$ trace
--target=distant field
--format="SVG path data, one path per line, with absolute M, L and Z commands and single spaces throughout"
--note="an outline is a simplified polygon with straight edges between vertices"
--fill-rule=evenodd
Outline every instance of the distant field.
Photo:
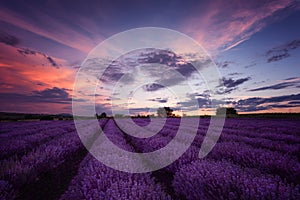
M 70 120 L 54 121 L 8 122 L 0 122 L 0 199 L 300 199 L 300 119 L 273 118 L 275 119 L 249 118 L 227 118 L 219 141 L 206 158 L 198 159 L 199 150 L 210 122 L 210 118 L 201 118 L 197 134 L 193 143 L 187 151 L 174 163 L 158 171 L 141 174 L 132 174 L 118 171 L 104 165 L 90 155 L 81 142 L 77 134 L 74 122 Z M 162 130 L 156 135 L 147 139 L 135 138 L 121 131 L 112 119 L 102 119 L 98 122 L 107 136 L 119 147 L 131 152 L 150 152 L 161 148 L 173 139 L 180 124 L 180 118 L 168 118 L 167 122 Z M 147 119 L 134 119 L 136 123 L 142 126 L 148 123 Z M 92 144 L 96 134 L 90 133 L 86 138 Z M 85 120 L 87 132 L 90 126 L 89 120 Z M 189 134 L 189 126 L 185 125 L 186 134 Z M 195 120 L 193 117 L 188 120 Z

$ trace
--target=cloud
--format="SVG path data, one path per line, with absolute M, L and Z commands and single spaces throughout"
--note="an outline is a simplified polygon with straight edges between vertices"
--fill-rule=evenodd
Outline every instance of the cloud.
M 177 109 L 182 109 L 188 111 L 194 111 L 200 108 L 209 108 L 213 106 L 211 105 L 215 106 L 227 104 L 231 103 L 233 101 L 230 99 L 211 99 L 211 93 L 209 90 L 205 90 L 201 93 L 187 93 L 186 96 L 188 99 L 188 100 L 180 102 L 177 103 Z M 197 104 L 198 102 L 198 106 Z
M 27 48 L 18 48 L 17 51 L 18 52 L 24 56 L 36 55 L 40 55 L 46 59 L 50 65 L 54 67 L 59 68 L 59 64 L 51 57 L 42 52 L 34 50 Z
M 291 80 L 299 79 L 300 77 L 291 77 L 289 78 L 283 79 L 288 81 Z
M 300 100 L 300 94 L 291 94 L 293 95 L 288 95 L 278 96 L 266 98 L 255 97 L 242 100 L 239 100 L 238 103 L 240 105 L 258 105 L 266 103 L 278 103 L 286 101 L 289 101 Z
M 268 63 L 273 62 L 279 61 L 286 58 L 290 56 L 290 51 L 300 47 L 300 40 L 298 39 L 296 39 L 280 46 L 272 48 L 272 49 L 266 52 L 267 61 Z
M 276 90 L 285 88 L 289 87 L 294 86 L 294 83 L 286 82 L 282 83 L 281 83 L 269 86 L 263 87 L 258 88 L 249 90 L 247 91 L 259 91 L 273 89 L 271 90 Z
M 186 97 L 187 95 L 187 97 L 192 99 L 200 97 L 203 98 L 209 99 L 211 95 L 211 92 L 209 90 L 205 90 L 201 93 L 198 93 L 198 92 L 190 94 L 191 93 L 187 93 Z
M 288 13 L 298 8 L 297 6 L 297 2 L 292 0 L 264 1 L 233 1 L 229 5 L 227 1 L 218 0 L 214 1 L 210 1 L 204 8 L 200 5 L 195 7 L 196 12 L 191 14 L 191 16 L 184 21 L 182 26 L 182 30 L 194 38 L 207 49 L 211 51 L 211 52 L 229 50 L 248 40 L 252 35 L 258 32 L 270 23 L 283 17 Z
M 54 17 L 46 12 L 41 11 L 40 8 L 34 9 L 27 4 L 23 4 L 24 9 L 30 10 L 30 14 L 26 13 L 28 12 L 18 13 L 4 7 L 0 7 L 1 22 L 2 20 L 6 23 L 11 24 L 21 29 L 28 31 L 37 35 L 54 41 L 71 48 L 76 49 L 82 52 L 87 53 L 96 45 L 92 39 L 93 38 L 88 37 L 70 25 L 70 23 L 66 23 L 62 18 L 58 18 L 61 20 L 58 20 Z
M 228 78 L 223 77 L 221 82 L 220 84 L 216 89 L 216 93 L 219 94 L 223 94 L 230 93 L 238 88 L 238 86 L 251 79 L 250 77 L 247 77 L 234 80 L 235 79 L 230 78 L 226 79 Z
M 54 67 L 58 67 L 58 65 L 54 60 L 52 57 L 48 56 L 46 57 L 50 64 Z
M 188 59 L 194 61 L 202 61 L 194 54 L 192 60 L 191 55 L 187 58 L 183 55 L 178 55 L 168 50 L 165 50 L 148 48 L 148 49 L 137 50 L 121 56 L 118 60 L 112 62 L 106 61 L 108 60 L 91 59 L 87 61 L 87 66 L 91 66 L 89 70 L 95 70 L 93 71 L 89 71 L 97 77 L 99 76 L 97 72 L 99 65 L 103 66 L 109 62 L 109 65 L 100 79 L 104 84 L 112 85 L 118 82 L 125 84 L 130 84 L 140 80 L 142 76 L 147 80 L 154 83 L 144 85 L 143 89 L 146 91 L 156 91 L 163 88 L 163 86 L 167 87 L 171 87 L 179 84 L 183 82 L 188 78 L 193 78 L 193 74 L 197 71 L 191 63 L 187 61 Z M 206 67 L 206 62 L 203 62 L 201 66 Z M 161 65 L 165 66 L 167 67 L 162 67 Z
M 300 105 L 295 105 L 287 104 L 289 105 L 283 104 L 270 104 L 272 105 L 268 105 L 267 107 L 272 108 L 288 108 L 300 106 Z
M 67 91 L 67 89 L 63 88 L 54 87 L 52 88 L 48 88 L 44 90 L 38 91 L 32 91 L 31 94 L 11 93 L 0 93 L 1 101 L 1 102 L 8 103 L 8 102 L 16 104 L 21 103 L 45 103 L 66 104 L 70 104 L 72 100 L 72 99 Z M 82 100 L 77 100 L 80 101 Z
M 193 65 L 189 62 L 186 61 L 186 57 L 184 56 L 178 55 L 168 50 L 148 49 L 147 52 L 139 54 L 141 58 L 137 59 L 140 64 L 146 63 L 150 63 L 161 64 L 168 66 L 176 70 L 184 76 L 186 77 L 190 77 L 196 70 Z M 197 59 L 196 55 L 185 55 L 189 58 L 193 57 L 193 60 Z
M 255 97 L 239 100 L 235 103 L 235 108 L 236 108 L 241 111 L 248 112 L 252 111 L 267 110 L 273 108 L 282 108 L 295 107 L 294 103 L 293 105 L 285 102 L 296 102 L 300 101 L 300 92 L 299 94 L 295 94 L 279 96 L 271 97 L 267 98 Z
M 158 97 L 160 98 L 148 99 L 150 101 L 162 103 L 167 103 L 168 101 L 168 99 L 166 98 L 162 98 Z
M 274 108 L 291 108 L 300 107 L 300 92 L 299 94 L 295 94 L 279 96 L 271 97 L 267 98 L 257 97 L 253 97 L 236 101 L 233 99 L 211 99 L 207 98 L 197 97 L 197 94 L 190 94 L 187 96 L 192 98 L 186 101 L 177 103 L 177 109 L 181 109 L 191 111 L 196 110 L 199 108 L 210 108 L 214 103 L 214 106 L 221 106 L 230 104 L 234 106 L 238 111 L 243 112 L 265 111 Z M 199 107 L 195 104 L 195 99 L 197 103 L 198 101 Z
M 0 42 L 6 44 L 6 45 L 15 46 L 19 44 L 20 42 L 20 40 L 16 37 L 7 33 L 3 31 L 0 31 Z
M 294 78 L 291 78 L 285 79 L 283 80 L 287 82 L 283 82 L 276 84 L 268 86 L 257 88 L 249 90 L 247 91 L 255 91 L 272 90 L 277 90 L 286 88 L 295 87 L 300 85 L 300 78 L 292 77 Z
M 1 43 L 0 44 L 0 52 L 1 56 L 0 60 L 1 66 L 0 68 L 1 80 L 4 84 L 0 84 L 0 91 L 3 93 L 14 93 L 18 94 L 29 93 L 36 90 L 43 90 L 47 88 L 57 87 L 60 88 L 67 88 L 69 89 L 73 87 L 73 83 L 76 71 L 68 66 L 66 61 L 58 58 L 54 58 L 42 52 L 27 48 L 22 48 L 11 46 Z
M 229 79 L 224 78 L 222 79 L 223 81 L 223 85 L 228 88 L 233 88 L 238 86 L 251 79 L 250 77 L 245 77 L 247 78 L 236 79 L 238 80 L 234 80 L 231 78 L 227 78 Z
M 159 84 L 154 83 L 152 84 L 145 84 L 143 87 L 144 90 L 149 92 L 156 91 L 165 87 Z
M 232 61 L 226 61 L 222 62 L 218 62 L 216 63 L 219 68 L 228 68 L 231 64 L 235 63 Z
M 252 64 L 247 65 L 243 68 L 247 68 L 245 69 L 253 67 L 257 65 L 256 63 L 252 63 Z
M 54 88 L 48 88 L 44 90 L 40 91 L 33 91 L 34 97 L 37 97 L 45 99 L 55 99 L 70 100 L 69 97 L 69 95 L 66 89 L 64 88 L 52 87 Z
M 238 76 L 242 75 L 242 73 L 234 72 L 235 73 L 230 73 L 227 75 L 234 76 Z
M 287 104 L 296 105 L 300 106 L 300 101 L 291 101 Z

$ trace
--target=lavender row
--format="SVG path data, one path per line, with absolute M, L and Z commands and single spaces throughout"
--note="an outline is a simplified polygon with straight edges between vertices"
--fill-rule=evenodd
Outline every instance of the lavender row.
M 53 121 L 20 121 L 16 122 L 0 122 L 0 128 L 1 126 L 0 132 L 0 136 L 7 133 L 14 133 L 15 130 L 31 128 L 34 126 L 48 125 L 53 123 Z
M 66 134 L 60 138 L 53 140 L 49 143 L 42 145 L 25 155 L 18 160 L 16 160 L 13 158 L 8 159 L 1 162 L 1 171 L 0 178 L 6 180 L 10 181 L 16 185 L 22 185 L 26 182 L 34 181 L 35 179 L 41 172 L 46 171 L 50 168 L 54 168 L 63 162 L 65 158 L 75 152 L 77 149 L 82 147 L 80 140 L 77 136 L 75 132 L 71 132 Z
M 25 184 L 29 184 L 34 182 L 38 180 L 39 176 L 45 172 L 50 171 L 65 162 L 65 160 L 72 156 L 77 154 L 84 149 L 84 148 L 79 137 L 78 137 L 76 132 L 69 132 L 56 139 L 37 147 L 30 152 L 18 159 L 14 157 L 7 159 L 2 161 L 0 165 L 1 172 L 0 173 L 0 179 L 4 180 L 11 184 L 15 190 L 21 189 Z M 92 138 L 92 133 L 88 136 Z M 89 125 L 87 122 L 87 127 Z
M 151 178 L 149 173 L 145 174 L 134 174 L 122 172 L 112 169 L 104 165 L 96 159 L 92 158 L 87 158 L 91 156 L 89 155 L 81 166 L 76 177 L 72 180 L 66 192 L 62 195 L 60 199 L 128 199 L 171 199 L 162 189 L 160 185 L 155 183 L 155 181 Z
M 293 144 L 300 143 L 300 130 L 298 125 L 298 121 L 283 121 L 285 122 L 270 120 L 245 120 L 237 119 L 235 120 L 231 119 L 227 119 L 223 130 L 229 134 L 237 134 L 250 137 L 259 137 L 273 140 L 284 141 L 288 143 Z M 275 128 L 269 128 L 273 126 Z
M 225 141 L 225 143 L 216 144 L 216 149 L 211 154 L 215 157 L 221 156 L 224 154 L 230 154 L 229 159 L 233 159 L 237 163 L 252 167 L 258 167 L 269 173 L 280 174 L 284 178 L 295 181 L 299 170 L 299 163 L 295 156 L 299 151 L 299 145 L 295 144 L 291 145 L 284 142 L 274 141 L 263 138 L 250 138 L 238 135 L 227 134 L 226 132 L 221 135 L 220 142 Z M 150 152 L 164 147 L 172 138 L 174 134 L 174 131 L 164 127 L 164 128 L 157 137 L 153 137 L 145 139 L 140 139 L 132 138 L 131 143 L 141 152 Z M 202 145 L 203 135 L 198 134 L 193 144 L 196 145 L 194 149 L 198 148 Z M 187 127 L 186 130 L 186 135 L 191 134 L 192 130 Z M 263 148 L 267 148 L 278 151 L 278 152 L 271 151 Z M 189 157 L 196 158 L 195 154 Z M 244 144 L 246 143 L 251 144 L 251 146 Z M 234 157 L 235 159 L 231 158 L 230 156 Z M 230 140 L 230 143 L 226 142 Z
M 225 128 L 227 129 L 240 130 L 244 130 L 248 132 L 269 133 L 278 133 L 286 135 L 289 135 L 300 136 L 300 133 L 299 120 L 283 119 L 266 119 L 240 118 L 228 118 L 227 120 L 226 118 Z M 250 124 L 252 125 L 254 126 L 250 126 Z
M 21 156 L 27 153 L 33 149 L 38 147 L 40 145 L 50 141 L 50 140 L 58 138 L 65 134 L 69 132 L 73 132 L 76 130 L 73 121 L 58 121 L 50 126 L 46 126 L 42 128 L 43 124 L 41 124 L 41 127 L 35 125 L 27 130 L 31 134 L 21 134 L 11 138 L 5 138 L 0 141 L 0 160 L 12 156 Z M 87 119 L 86 121 L 82 121 L 84 130 L 88 127 L 90 122 Z M 102 120 L 100 125 L 106 121 Z
M 66 191 L 61 197 L 61 199 L 171 199 L 162 189 L 160 185 L 156 183 L 149 173 L 143 174 L 135 174 L 127 173 L 115 170 L 104 165 L 90 155 L 88 155 L 82 163 L 77 175 L 71 182 L 68 189 Z M 128 151 L 134 151 L 130 144 L 126 141 L 122 132 L 115 124 L 111 119 L 104 128 L 104 132 L 108 138 L 112 140 L 121 148 Z M 105 155 L 112 160 L 114 156 L 112 151 Z M 124 165 L 127 163 L 120 163 L 120 165 Z
M 48 128 L 40 132 L 36 132 L 35 134 L 24 135 L 18 136 L 10 139 L 2 140 L 0 142 L 0 160 L 6 158 L 7 158 L 13 155 L 15 156 L 19 156 L 25 154 L 32 149 L 35 148 L 40 145 L 67 133 L 73 131 L 74 133 L 75 128 L 73 124 L 69 123 L 66 123 L 62 124 L 58 124 L 58 127 L 52 127 L 54 128 L 45 127 Z
M 281 121 L 262 119 L 242 119 L 236 118 L 232 119 L 228 118 L 225 122 L 222 133 L 244 136 L 254 138 L 262 138 L 269 139 L 275 141 L 283 141 L 289 144 L 300 144 L 300 132 L 299 121 L 295 120 L 281 122 Z M 201 119 L 198 130 L 198 134 L 206 134 L 207 129 L 209 125 L 213 127 L 213 124 L 209 124 L 209 119 Z
M 235 135 L 227 134 L 226 133 L 221 135 L 220 141 L 224 141 L 228 142 L 232 141 L 236 142 L 243 143 L 250 145 L 254 147 L 261 148 L 265 148 L 274 151 L 276 151 L 291 155 L 298 156 L 300 155 L 300 144 L 287 144 L 286 142 L 282 141 L 274 141 L 270 139 L 260 138 L 252 138 L 244 136 Z
M 271 151 L 266 149 L 257 148 L 253 148 L 253 147 L 242 143 L 232 142 L 223 142 L 221 143 L 217 143 L 213 150 L 212 150 L 208 156 L 208 158 L 212 158 L 218 160 L 225 159 L 242 166 L 256 168 L 264 172 L 281 176 L 282 178 L 292 182 L 299 182 L 300 178 L 300 164 L 296 158 L 289 155 Z
M 254 147 L 270 149 L 271 150 L 280 152 L 297 156 L 299 156 L 300 150 L 300 139 L 298 136 L 281 134 L 280 132 L 276 133 L 260 133 L 258 128 L 255 132 L 247 132 L 247 127 L 255 126 L 256 125 L 248 122 L 248 125 L 243 129 L 229 129 L 225 126 L 220 136 L 219 140 L 220 142 L 224 141 L 228 142 L 229 141 L 242 142 L 250 145 Z M 203 126 L 199 126 L 198 133 L 193 144 L 200 147 L 202 143 L 203 139 L 207 132 L 207 127 Z M 232 127 L 235 127 L 234 120 L 230 122 Z M 237 120 L 235 123 L 239 123 Z M 186 132 L 189 132 L 188 128 Z
M 6 124 L 0 123 L 1 128 L 1 132 L 4 131 L 0 136 L 1 140 L 5 140 L 10 139 L 25 137 L 29 135 L 35 134 L 39 132 L 44 132 L 48 130 L 49 129 L 53 129 L 57 127 L 63 127 L 67 124 L 73 124 L 73 129 L 68 131 L 73 131 L 75 127 L 73 121 L 43 121 L 37 122 L 39 121 L 35 122 L 10 122 L 4 123 Z M 68 129 L 72 127 L 72 126 L 65 128 Z
M 178 195 L 188 199 L 299 199 L 300 197 L 299 185 L 290 184 L 282 181 L 279 177 L 261 173 L 261 172 L 255 169 L 244 168 L 240 166 L 224 161 L 199 160 L 183 167 L 174 175 L 173 186 L 175 191 Z
M 225 198 L 242 199 L 264 198 L 281 199 L 283 198 L 296 199 L 299 194 L 299 185 L 294 186 L 294 183 L 288 183 L 282 180 L 288 179 L 288 180 L 296 183 L 298 179 L 294 177 L 299 170 L 299 164 L 294 157 L 288 157 L 286 158 L 284 154 L 274 152 L 263 149 L 256 150 L 249 146 L 237 143 L 236 143 L 240 148 L 232 154 L 233 158 L 235 154 L 245 159 L 228 159 L 231 161 L 238 163 L 235 168 L 231 170 L 237 174 L 235 177 L 233 174 L 226 176 L 229 180 L 235 178 L 234 187 L 240 186 L 242 188 L 235 193 L 230 191 L 236 191 L 234 188 L 228 191 L 223 191 L 223 189 L 217 188 L 220 193 L 216 193 L 213 189 L 204 190 L 210 194 L 205 194 L 205 197 L 202 191 L 197 197 L 191 196 L 192 197 L 187 196 L 188 199 L 222 199 L 222 193 L 225 193 Z M 171 165 L 164 169 L 172 173 L 179 173 L 180 169 L 184 168 L 192 162 L 200 162 L 198 156 L 199 148 L 195 146 L 191 146 L 186 153 Z M 146 149 L 150 147 L 162 147 L 165 141 L 168 137 L 161 136 L 154 139 L 146 140 L 142 144 L 141 140 L 132 144 L 138 149 Z M 222 149 L 215 154 L 219 159 L 225 157 L 222 153 L 226 154 L 227 149 Z M 177 182 L 177 186 L 180 187 L 191 186 L 187 183 L 183 185 L 182 180 Z M 193 190 L 189 191 L 188 189 L 184 188 L 185 195 L 192 195 Z M 242 169 L 246 166 L 250 166 L 245 172 L 237 170 Z M 195 171 L 191 169 L 186 171 L 188 171 L 192 177 Z M 228 163 L 229 166 L 234 164 L 223 160 L 219 162 Z M 227 148 L 234 148 L 233 143 L 230 143 Z M 255 180 L 251 184 L 247 183 L 248 179 Z M 228 165 L 224 165 L 225 169 L 222 168 L 218 170 L 224 171 Z M 224 177 L 225 175 L 220 172 L 219 176 Z M 199 136 L 199 140 L 203 140 L 203 136 Z M 213 183 L 210 187 L 214 187 L 216 183 Z M 224 145 L 228 143 L 221 143 L 220 145 Z M 212 166 L 214 166 L 214 160 L 209 162 L 213 162 Z M 250 174 L 249 176 L 245 176 L 245 174 Z M 261 185 L 264 191 L 261 191 Z M 223 183 L 219 185 L 223 187 Z M 146 141 L 150 142 L 147 145 Z M 210 169 L 214 169 L 213 167 L 209 168 Z M 273 158 L 271 160 L 267 158 Z M 199 179 L 203 179 L 201 176 Z M 208 180 L 212 180 L 209 177 Z M 269 188 L 267 184 L 270 184 Z M 226 196 L 227 193 L 230 196 Z M 280 178 L 277 174 L 281 176 Z

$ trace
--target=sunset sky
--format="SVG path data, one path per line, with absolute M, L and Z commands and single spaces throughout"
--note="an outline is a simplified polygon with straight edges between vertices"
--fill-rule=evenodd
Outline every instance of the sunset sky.
M 78 1 L 55 0 L 43 1 L 29 1 L 5 0 L 0 2 L 0 111 L 9 112 L 36 113 L 72 113 L 72 92 L 76 74 L 82 63 L 92 49 L 101 42 L 113 35 L 130 29 L 144 27 L 159 27 L 171 29 L 184 33 L 198 42 L 208 53 L 216 64 L 220 72 L 225 89 L 222 93 L 226 98 L 218 99 L 220 105 L 234 106 L 240 113 L 257 112 L 300 112 L 300 2 L 291 0 L 265 1 L 257 0 L 253 1 L 245 0 L 224 1 L 220 0 L 210 1 Z M 188 108 L 190 98 L 201 102 L 209 99 L 209 94 L 204 90 L 194 93 L 186 92 L 182 94 L 186 96 L 185 102 L 178 102 L 160 86 L 155 84 L 143 86 L 146 97 L 140 101 L 147 102 L 146 110 L 156 106 L 170 106 L 177 111 L 182 107 L 192 114 L 197 114 Z M 105 111 L 110 114 L 110 109 L 108 105 L 111 100 L 111 95 L 104 96 L 99 89 L 97 104 L 97 112 Z M 166 64 L 163 59 L 168 59 L 172 52 L 159 51 L 158 56 L 166 56 L 160 58 L 158 64 Z M 183 61 L 172 54 L 174 64 L 180 70 Z M 143 112 L 143 103 L 131 108 L 139 112 Z M 206 114 L 210 112 L 200 108 L 200 114 Z M 148 60 L 139 64 L 152 63 Z M 108 77 L 108 82 L 113 80 Z M 148 52 L 150 56 L 154 52 Z

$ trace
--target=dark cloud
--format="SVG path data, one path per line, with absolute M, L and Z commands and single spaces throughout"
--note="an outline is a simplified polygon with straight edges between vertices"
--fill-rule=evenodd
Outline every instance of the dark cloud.
M 152 49 L 148 49 L 147 52 L 144 52 L 140 54 L 141 59 L 140 57 L 138 60 L 139 64 L 148 63 L 162 64 L 171 67 L 176 70 L 184 76 L 186 77 L 190 77 L 196 70 L 192 64 L 185 61 L 184 57 L 179 55 L 176 55 L 174 52 L 167 50 Z M 194 57 L 197 55 L 193 55 Z
M 211 91 L 209 90 L 204 90 L 203 92 L 199 93 L 200 92 L 192 93 L 188 93 L 187 92 L 186 97 L 191 99 L 202 98 L 209 99 L 211 96 Z
M 300 77 L 292 77 L 284 79 L 285 80 L 292 80 L 299 79 Z
M 247 65 L 243 68 L 249 68 L 253 67 L 257 65 L 256 63 L 252 63 L 252 64 Z
M 189 63 L 184 63 L 186 64 L 177 64 L 177 69 L 175 69 L 183 75 L 183 76 L 187 77 L 191 76 L 195 71 L 196 73 L 196 70 L 193 65 Z
M 300 106 L 300 101 L 291 101 L 287 104 L 296 105 Z
M 14 46 L 18 45 L 20 42 L 20 40 L 16 37 L 7 33 L 3 31 L 0 31 L 0 43 L 3 43 L 7 45 Z
M 267 98 L 256 97 L 235 101 L 231 98 L 227 99 L 220 99 L 222 100 L 206 98 L 198 97 L 197 98 L 198 94 L 190 94 L 186 95 L 192 99 L 186 101 L 177 103 L 177 109 L 181 109 L 191 111 L 201 108 L 209 108 L 213 106 L 218 106 L 222 105 L 231 104 L 240 112 L 250 112 L 268 110 L 274 108 L 292 108 L 300 106 L 300 92 L 299 94 L 295 94 L 279 96 Z M 195 103 L 195 102 L 199 104 L 199 107 Z
M 125 70 L 123 69 L 127 66 L 122 63 L 118 61 L 114 61 L 106 68 L 102 76 L 101 78 L 100 76 L 100 80 L 106 83 L 109 83 L 116 82 L 120 79 L 125 75 Z M 99 64 L 96 64 L 96 68 L 98 65 Z
M 287 52 L 283 52 L 283 53 L 276 55 L 273 56 L 267 59 L 269 60 L 267 61 L 268 63 L 277 61 L 281 60 L 290 56 L 291 55 Z
M 48 88 L 44 90 L 40 91 L 33 91 L 33 96 L 47 99 L 67 99 L 69 98 L 69 94 L 67 93 L 66 89 L 62 88 L 54 87 L 52 88 Z
M 140 54 L 140 58 L 138 60 L 139 63 L 151 63 L 162 64 L 170 66 L 176 66 L 176 63 L 181 60 L 182 60 L 182 57 L 175 54 L 175 53 L 168 50 L 152 49 L 147 49 L 147 52 L 143 52 Z
M 63 88 L 54 87 L 52 88 L 48 88 L 44 90 L 40 91 L 34 91 L 30 94 L 10 93 L 0 93 L 1 101 L 2 102 L 23 103 L 51 103 L 66 104 L 70 104 L 72 100 L 67 91 L 67 89 Z M 83 101 L 85 100 L 79 99 L 76 100 L 79 101 Z
M 233 76 L 237 76 L 242 75 L 242 73 L 234 72 L 235 73 L 230 73 L 227 75 Z
M 240 78 L 242 79 L 233 80 L 232 78 L 226 79 L 228 78 L 223 78 L 222 81 L 223 81 L 223 85 L 228 88 L 234 88 L 240 85 L 249 80 L 250 80 L 250 77 L 245 77 L 247 78 Z
M 240 100 L 236 102 L 235 106 L 238 110 L 247 112 L 248 111 L 268 110 L 269 109 L 273 107 L 274 108 L 279 108 L 295 107 L 295 105 L 287 104 L 280 104 L 282 103 L 294 101 L 300 101 L 300 93 L 298 94 L 286 95 L 273 97 L 265 98 L 256 97 Z M 265 106 L 263 104 L 270 104 Z
M 281 83 L 269 86 L 263 87 L 258 88 L 249 90 L 247 91 L 256 91 L 269 90 L 269 89 L 273 90 L 277 90 L 287 88 L 295 85 L 295 83 L 291 82 L 283 82 L 285 83 Z
M 50 57 L 48 56 L 46 57 L 50 64 L 54 67 L 58 67 L 58 64 L 53 60 L 54 59 Z
M 156 98 L 152 99 L 147 99 L 150 101 L 162 103 L 167 103 L 168 101 L 168 99 L 166 98 Z
M 270 104 L 272 105 L 268 105 L 268 107 L 273 108 L 286 108 L 297 107 L 297 105 L 293 105 L 287 104 L 288 105 L 284 104 Z
M 32 55 L 41 54 L 44 56 L 45 55 L 41 53 L 34 50 L 33 50 L 26 48 L 20 48 L 16 50 L 18 51 L 18 52 L 24 56 L 28 55 Z
M 192 56 L 194 60 L 184 57 L 188 55 L 178 55 L 173 52 L 169 50 L 165 50 L 149 48 L 141 49 L 130 52 L 127 54 L 123 55 L 114 61 L 91 59 L 87 61 L 87 66 L 95 67 L 95 74 L 97 71 L 96 67 L 100 65 L 103 66 L 108 65 L 108 68 L 106 68 L 104 74 L 100 77 L 100 81 L 109 84 L 114 84 L 119 81 L 121 81 L 125 84 L 129 84 L 134 82 L 138 76 L 146 76 L 149 78 L 153 78 L 153 82 L 169 87 L 180 84 L 186 80 L 186 78 L 193 78 L 193 75 L 196 71 L 192 63 L 199 62 L 196 64 L 204 67 L 209 66 L 207 58 L 203 58 L 196 54 L 187 56 Z M 155 91 L 164 88 L 155 84 L 150 84 L 143 87 L 147 91 Z M 161 73 L 157 70 L 160 65 L 166 66 Z M 137 66 L 142 67 L 146 67 L 141 70 L 138 70 Z M 178 75 L 175 71 L 179 72 L 182 76 Z M 126 79 L 124 79 L 124 75 L 126 75 Z M 187 63 L 187 60 L 192 61 Z M 98 75 L 94 76 L 98 77 Z
M 211 99 L 210 92 L 209 90 L 206 90 L 201 93 L 194 93 L 190 94 L 189 92 L 186 96 L 189 100 L 180 102 L 177 103 L 178 109 L 182 109 L 188 111 L 192 111 L 196 110 L 200 108 L 207 108 L 211 107 L 212 103 L 215 105 L 227 103 L 223 100 Z M 198 102 L 198 106 L 197 104 Z
M 45 58 L 50 65 L 57 68 L 59 67 L 58 63 L 51 57 L 42 52 L 34 50 L 27 48 L 18 48 L 17 51 L 24 56 L 33 55 L 40 55 Z
M 277 103 L 287 101 L 300 100 L 300 92 L 299 94 L 295 94 L 289 95 L 278 96 L 267 98 L 257 98 L 259 97 L 253 98 L 249 98 L 245 100 L 239 100 L 239 104 L 240 103 L 244 105 L 255 104 L 271 103 Z
M 281 60 L 290 56 L 290 51 L 295 49 L 299 47 L 300 47 L 300 40 L 298 39 L 297 39 L 283 45 L 276 47 L 266 52 L 267 61 L 268 63 L 277 61 Z
M 247 91 L 254 91 L 271 90 L 276 90 L 292 87 L 299 86 L 300 84 L 300 83 L 299 79 L 295 78 L 291 78 L 287 79 L 283 79 L 286 80 L 293 80 L 295 81 L 285 82 L 284 82 L 268 86 L 257 88 L 249 90 Z
M 227 100 L 229 99 L 223 100 L 225 99 L 220 100 L 216 99 L 202 98 L 199 97 L 197 98 L 177 103 L 177 109 L 181 109 L 189 111 L 194 111 L 199 109 L 200 108 L 210 108 L 215 107 L 226 104 L 229 104 L 233 102 L 232 100 Z M 197 104 L 198 102 L 198 106 Z
M 215 93 L 219 95 L 228 94 L 235 90 L 237 88 L 218 88 Z
M 242 78 L 234 80 L 235 79 L 230 78 L 226 79 L 228 78 L 223 77 L 221 82 L 220 84 L 216 89 L 216 94 L 224 94 L 229 93 L 237 89 L 239 85 L 243 84 L 245 82 L 250 80 L 252 78 L 248 77 Z
M 156 91 L 165 87 L 159 84 L 154 83 L 152 84 L 147 84 L 143 86 L 143 89 L 146 91 Z
M 232 61 L 225 61 L 223 62 L 217 62 L 216 65 L 220 68 L 227 68 L 231 65 L 235 63 Z

